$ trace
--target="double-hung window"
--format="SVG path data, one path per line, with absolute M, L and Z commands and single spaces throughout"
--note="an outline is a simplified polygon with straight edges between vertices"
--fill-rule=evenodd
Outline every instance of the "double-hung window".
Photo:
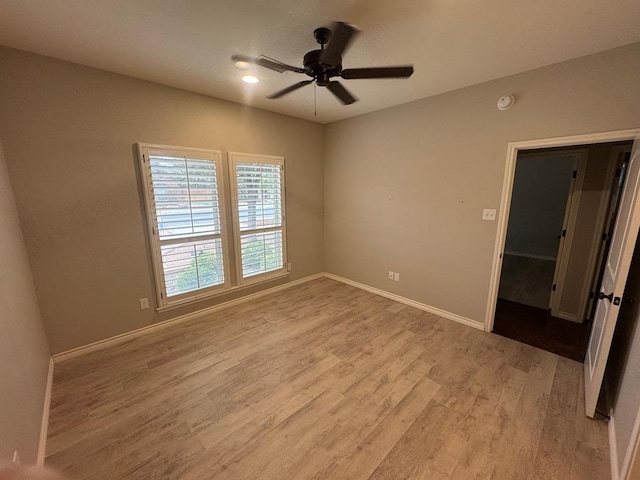
M 248 284 L 287 274 L 284 187 L 284 159 L 280 157 L 229 153 L 228 176 L 223 172 L 222 152 L 189 148 L 138 144 L 158 303 L 160 308 L 183 304 Z M 231 209 L 227 209 L 228 199 L 224 195 L 230 195 Z
M 232 181 L 232 188 L 234 211 L 235 247 L 236 253 L 236 266 L 240 283 L 244 284 L 279 275 L 286 272 L 286 238 L 284 208 L 284 160 L 280 157 L 229 153 L 230 174 Z
M 140 154 L 143 167 L 145 197 L 147 209 L 159 302 L 161 306 L 198 298 L 203 295 L 227 288 L 229 283 L 226 265 L 225 224 L 225 212 L 220 179 L 222 175 L 220 152 L 194 149 L 140 145 Z

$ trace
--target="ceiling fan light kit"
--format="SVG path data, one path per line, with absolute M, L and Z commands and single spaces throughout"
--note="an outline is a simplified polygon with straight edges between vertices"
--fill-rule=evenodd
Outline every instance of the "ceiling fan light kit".
M 361 79 L 400 78 L 409 78 L 413 73 L 413 65 L 385 67 L 342 69 L 342 57 L 354 39 L 360 32 L 355 26 L 344 22 L 335 22 L 332 29 L 324 27 L 317 28 L 314 32 L 314 37 L 320 45 L 320 49 L 312 50 L 306 53 L 303 58 L 303 67 L 292 66 L 265 56 L 260 56 L 255 58 L 238 54 L 232 56 L 232 60 L 237 63 L 253 64 L 276 71 L 280 73 L 291 72 L 305 74 L 312 79 L 304 80 L 271 94 L 267 98 L 276 99 L 314 82 L 317 86 L 326 87 L 343 105 L 348 105 L 357 101 L 356 97 L 352 94 L 338 81 L 331 78 L 338 77 L 344 80 Z
M 235 62 L 235 65 L 238 69 L 243 70 L 247 70 L 249 69 L 251 64 L 248 62 L 240 60 L 239 60 Z
M 246 75 L 242 77 L 242 79 L 245 83 L 254 84 L 258 83 L 259 82 L 259 78 L 253 75 Z

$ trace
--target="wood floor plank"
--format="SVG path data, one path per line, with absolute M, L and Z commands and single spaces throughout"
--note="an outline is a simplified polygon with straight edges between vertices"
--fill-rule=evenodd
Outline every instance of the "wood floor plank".
M 46 461 L 67 471 L 75 480 L 94 479 L 196 480 L 223 479 L 300 480 L 317 479 L 509 479 L 530 478 L 607 479 L 609 475 L 606 424 L 585 418 L 580 365 L 500 336 L 485 333 L 328 279 L 319 279 L 255 301 L 230 307 L 198 320 L 169 327 L 109 348 L 63 362 L 55 370 Z
M 438 384 L 425 377 L 416 384 L 391 411 L 363 440 L 353 451 L 340 462 L 339 467 L 328 477 L 336 480 L 345 478 L 354 479 L 364 479 L 368 478 L 413 423 L 418 415 L 424 410 L 425 406 L 440 388 Z
M 536 460 L 536 467 L 534 471 L 534 478 L 544 479 L 551 478 L 569 478 L 576 445 L 576 418 L 575 413 L 579 396 L 580 375 L 582 371 L 581 365 L 574 361 L 561 357 L 558 361 L 545 418 L 543 430 Z

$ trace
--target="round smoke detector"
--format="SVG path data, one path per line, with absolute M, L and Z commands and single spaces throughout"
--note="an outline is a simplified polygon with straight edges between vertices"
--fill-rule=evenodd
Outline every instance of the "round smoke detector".
M 506 95 L 501 97 L 500 97 L 497 102 L 497 106 L 499 110 L 506 110 L 508 109 L 514 104 L 515 100 L 513 96 L 514 95 Z

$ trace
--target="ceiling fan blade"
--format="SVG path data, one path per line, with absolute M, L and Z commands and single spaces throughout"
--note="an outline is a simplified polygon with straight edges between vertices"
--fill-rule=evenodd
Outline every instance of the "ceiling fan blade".
M 270 95 L 266 98 L 273 99 L 279 98 L 300 88 L 313 82 L 315 80 L 305 80 L 292 85 Z
M 340 83 L 336 81 L 332 81 L 326 86 L 344 105 L 349 105 L 357 101 L 357 99 Z
M 413 65 L 409 65 L 405 66 L 380 67 L 368 68 L 345 69 L 341 73 L 341 77 L 344 79 L 365 79 L 388 78 L 408 78 L 413 74 L 414 70 Z
M 231 56 L 231 59 L 235 62 L 241 61 L 260 66 L 282 73 L 289 71 L 300 73 L 305 73 L 305 70 L 302 68 L 293 66 L 262 56 L 256 58 L 238 54 Z
M 327 47 L 322 52 L 320 56 L 320 61 L 328 65 L 333 66 L 341 65 L 343 55 L 359 31 L 356 27 L 350 24 L 342 22 L 337 22 L 333 24 L 332 35 Z

